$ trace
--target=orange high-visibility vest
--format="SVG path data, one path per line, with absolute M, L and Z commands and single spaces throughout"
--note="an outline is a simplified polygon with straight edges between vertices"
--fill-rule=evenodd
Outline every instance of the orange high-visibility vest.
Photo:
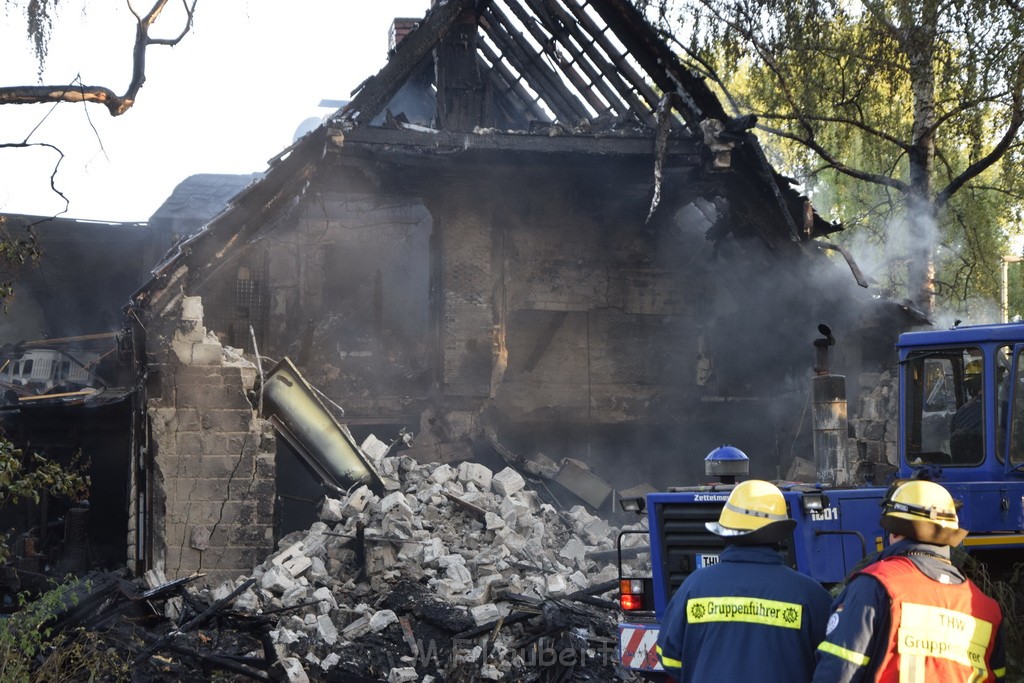
M 907 557 L 890 557 L 867 567 L 860 572 L 872 576 L 882 584 L 891 599 L 891 622 L 888 647 L 874 679 L 880 682 L 920 683 L 939 681 L 997 681 L 990 664 L 996 636 L 1002 619 L 1002 614 L 998 603 L 986 595 L 970 580 L 957 584 L 943 584 L 925 577 Z

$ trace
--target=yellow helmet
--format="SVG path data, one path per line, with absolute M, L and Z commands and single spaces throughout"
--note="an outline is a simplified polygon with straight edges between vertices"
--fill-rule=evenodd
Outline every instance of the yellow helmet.
M 922 480 L 913 480 L 897 484 L 891 488 L 882 502 L 883 512 L 880 524 L 886 531 L 912 538 L 921 542 L 943 545 L 959 545 L 969 532 L 960 528 L 955 503 L 950 493 L 942 486 L 934 482 Z
M 976 359 L 968 362 L 964 368 L 964 382 L 969 394 L 974 395 L 981 389 L 983 367 L 981 359 Z
M 737 485 L 730 494 L 721 512 L 717 522 L 707 522 L 706 526 L 708 530 L 727 539 L 745 543 L 773 543 L 780 542 L 791 533 L 796 523 L 788 516 L 784 497 L 779 488 L 768 482 L 760 480 L 748 480 Z

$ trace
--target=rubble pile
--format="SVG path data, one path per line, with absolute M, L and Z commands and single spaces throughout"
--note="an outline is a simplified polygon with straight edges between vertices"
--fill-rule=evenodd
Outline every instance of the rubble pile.
M 480 681 L 633 680 L 617 665 L 616 603 L 604 594 L 617 589 L 617 567 L 605 558 L 614 558 L 614 529 L 580 505 L 564 512 L 544 501 L 514 468 L 493 471 L 480 463 L 424 465 L 407 456 L 388 456 L 376 461 L 385 487 L 379 496 L 365 486 L 321 502 L 318 522 L 281 540 L 278 552 L 248 575 L 194 594 L 209 605 L 229 605 L 231 613 L 258 616 L 267 623 L 276 662 L 288 680 Z

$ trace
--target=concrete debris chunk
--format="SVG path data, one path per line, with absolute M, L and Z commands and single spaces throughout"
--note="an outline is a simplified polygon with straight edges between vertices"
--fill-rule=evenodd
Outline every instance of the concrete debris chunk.
M 292 577 L 297 577 L 312 565 L 312 560 L 305 555 L 305 548 L 303 542 L 297 542 L 292 545 L 272 559 L 272 563 L 280 566 L 287 570 L 288 574 Z
M 320 640 L 330 645 L 337 643 L 338 631 L 336 626 L 328 615 L 320 615 L 317 619 L 317 634 Z
M 495 530 L 503 528 L 506 526 L 505 520 L 500 516 L 492 512 L 488 511 L 485 514 L 485 526 L 487 530 Z
M 380 501 L 380 510 L 382 515 L 389 516 L 399 515 L 406 518 L 411 518 L 414 514 L 404 494 L 400 491 L 396 491 L 388 495 Z
M 493 474 L 491 470 L 482 464 L 467 461 L 460 464 L 458 468 L 458 478 L 461 483 L 466 484 L 471 483 L 478 488 L 485 491 L 491 488 Z
M 343 628 L 342 633 L 345 639 L 350 641 L 357 639 L 371 631 L 370 624 L 370 618 L 364 614 Z
M 515 470 L 509 466 L 492 476 L 491 484 L 494 490 L 498 495 L 505 496 L 509 496 L 525 488 L 526 483 L 523 477 Z
M 309 679 L 299 659 L 294 657 L 290 657 L 281 660 L 281 665 L 289 683 L 309 683 Z
M 343 508 L 343 513 L 345 517 L 350 517 L 363 511 L 371 500 L 374 498 L 374 493 L 365 485 L 359 487 L 346 498 Z
M 374 613 L 369 619 L 369 627 L 372 632 L 379 632 L 391 624 L 398 622 L 398 617 L 394 611 L 386 609 Z
M 470 612 L 474 620 L 478 626 L 491 623 L 497 620 L 501 614 L 496 604 L 488 603 L 471 608 Z
M 360 446 L 360 449 L 375 463 L 380 461 L 388 451 L 390 447 L 379 439 L 374 434 L 369 434 Z
M 265 572 L 260 582 L 261 587 L 267 590 L 275 593 L 282 594 L 293 587 L 295 583 L 294 579 L 284 567 L 280 566 L 274 566 Z
M 395 667 L 390 670 L 387 679 L 388 683 L 406 683 L 420 680 L 419 679 L 419 675 L 414 667 Z

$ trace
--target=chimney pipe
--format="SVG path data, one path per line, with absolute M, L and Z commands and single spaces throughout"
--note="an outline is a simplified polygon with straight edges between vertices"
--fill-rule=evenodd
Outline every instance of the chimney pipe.
M 812 382 L 813 445 L 816 477 L 820 483 L 831 485 L 846 483 L 848 468 L 846 449 L 848 437 L 848 421 L 845 376 L 831 374 L 830 363 L 830 347 L 835 345 L 836 341 L 827 325 L 822 324 L 817 327 L 823 337 L 814 341 L 816 360 Z

